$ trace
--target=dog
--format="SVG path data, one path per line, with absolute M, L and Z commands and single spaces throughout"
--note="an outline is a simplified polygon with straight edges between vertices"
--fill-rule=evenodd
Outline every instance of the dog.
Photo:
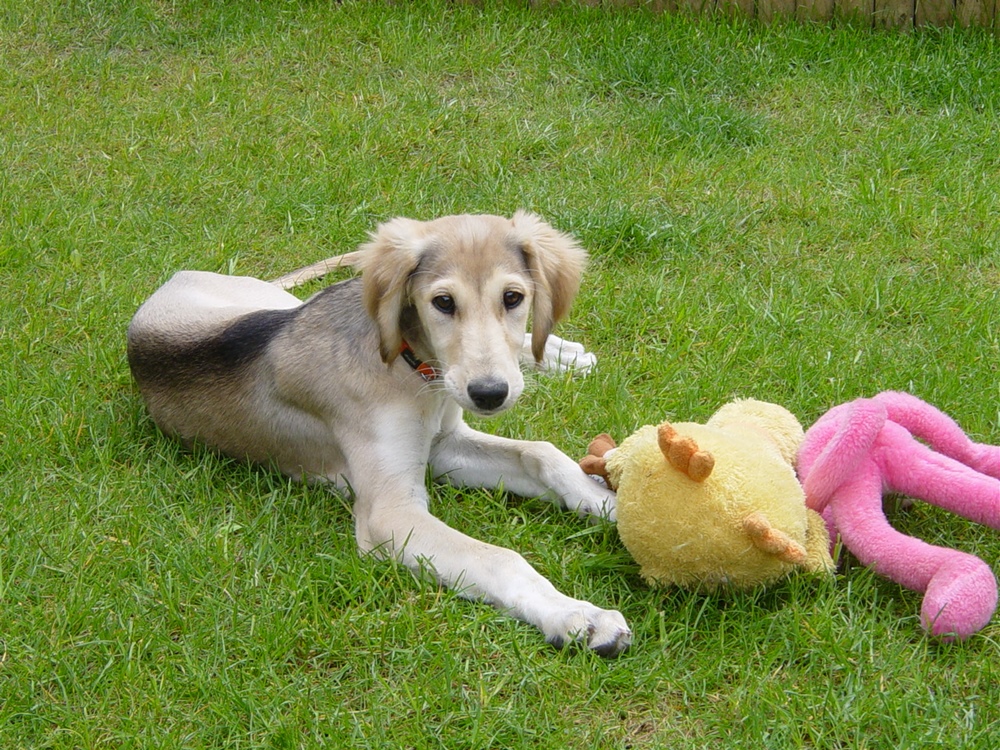
M 615 495 L 586 476 L 574 461 L 548 442 L 511 440 L 474 430 L 463 421 L 463 411 L 490 417 L 511 407 L 523 391 L 522 354 L 549 368 L 594 364 L 582 347 L 549 334 L 566 314 L 580 284 L 587 254 L 576 242 L 529 212 L 516 212 L 511 219 L 488 215 L 450 216 L 429 221 L 396 218 L 381 225 L 358 250 L 273 281 L 192 271 L 177 272 L 138 309 L 127 330 L 127 351 L 131 371 L 156 426 L 187 444 L 199 442 L 230 456 L 273 466 L 292 478 L 326 481 L 352 496 L 356 540 L 360 551 L 398 560 L 416 572 L 431 571 L 441 584 L 537 627 L 555 647 L 580 642 L 603 656 L 616 656 L 630 645 L 631 633 L 622 614 L 562 594 L 518 553 L 470 538 L 430 515 L 426 476 L 458 486 L 499 487 L 521 496 L 546 498 L 585 517 L 614 518 Z M 358 265 L 360 276 L 327 287 L 304 302 L 285 290 L 339 265 Z

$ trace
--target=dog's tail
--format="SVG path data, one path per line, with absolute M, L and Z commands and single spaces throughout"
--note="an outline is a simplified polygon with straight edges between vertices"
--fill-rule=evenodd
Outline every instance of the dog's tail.
M 291 289 L 310 281 L 319 278 L 336 269 L 356 266 L 359 261 L 361 253 L 357 251 L 347 253 L 329 258 L 286 274 L 269 282 L 282 289 Z

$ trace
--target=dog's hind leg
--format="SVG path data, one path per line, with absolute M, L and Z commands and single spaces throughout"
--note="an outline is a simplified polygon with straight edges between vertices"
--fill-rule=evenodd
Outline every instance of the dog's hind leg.
M 597 357 L 592 353 L 587 351 L 582 344 L 564 339 L 551 333 L 547 338 L 542 359 L 538 363 L 534 360 L 531 343 L 531 333 L 527 332 L 525 337 L 521 352 L 521 359 L 522 363 L 536 367 L 545 372 L 554 372 L 558 373 L 572 371 L 577 374 L 586 374 L 597 365 Z

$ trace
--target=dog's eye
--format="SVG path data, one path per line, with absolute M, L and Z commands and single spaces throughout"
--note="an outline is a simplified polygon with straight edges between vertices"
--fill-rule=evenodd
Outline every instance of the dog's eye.
M 454 299 L 448 295 L 438 295 L 432 299 L 432 305 L 439 311 L 445 314 L 451 315 L 455 313 L 456 307 Z
M 524 296 L 521 292 L 510 290 L 504 293 L 503 302 L 506 309 L 510 310 L 515 308 L 520 305 L 524 298 Z

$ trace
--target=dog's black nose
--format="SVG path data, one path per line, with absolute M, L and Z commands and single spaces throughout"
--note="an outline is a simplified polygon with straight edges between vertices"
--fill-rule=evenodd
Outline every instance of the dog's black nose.
M 474 405 L 482 411 L 492 411 L 500 407 L 509 394 L 508 384 L 501 380 L 489 379 L 487 380 L 473 381 L 468 385 L 467 392 Z

